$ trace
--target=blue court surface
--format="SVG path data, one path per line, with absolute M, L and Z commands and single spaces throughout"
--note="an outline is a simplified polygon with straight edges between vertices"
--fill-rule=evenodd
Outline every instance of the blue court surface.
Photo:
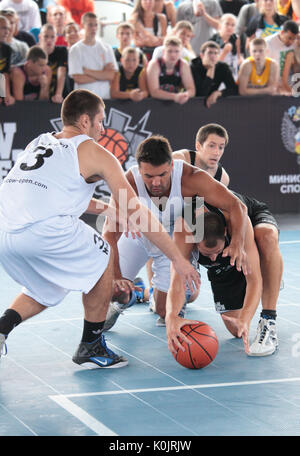
M 0 360 L 0 436 L 105 436 L 112 439 L 117 436 L 164 436 L 185 438 L 199 436 L 300 436 L 300 267 L 300 221 L 291 226 L 281 225 L 280 246 L 284 261 L 284 287 L 279 296 L 277 321 L 279 340 L 279 350 L 273 356 L 258 358 L 247 357 L 244 352 L 242 341 L 231 336 L 215 311 L 206 272 L 202 270 L 202 286 L 200 295 L 195 303 L 188 305 L 187 317 L 206 322 L 214 328 L 219 340 L 219 351 L 214 361 L 204 369 L 190 370 L 179 365 L 168 350 L 164 327 L 155 326 L 157 316 L 150 312 L 145 304 L 138 304 L 121 315 L 113 330 L 106 333 L 108 347 L 129 358 L 129 366 L 118 369 L 100 369 L 91 365 L 77 366 L 71 359 L 82 335 L 82 315 L 81 294 L 71 293 L 59 306 L 47 310 L 17 327 L 8 338 L 8 353 Z M 20 289 L 1 268 L 0 314 L 4 311 Z M 254 338 L 260 310 L 259 308 L 251 324 L 250 336 Z M 146 280 L 146 273 L 144 269 L 140 275 Z

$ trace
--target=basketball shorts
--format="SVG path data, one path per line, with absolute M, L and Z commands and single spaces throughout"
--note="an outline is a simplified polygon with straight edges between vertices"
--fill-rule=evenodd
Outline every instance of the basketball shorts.
M 279 227 L 277 222 L 275 218 L 269 209 L 266 203 L 259 201 L 254 198 L 251 198 L 243 195 L 240 199 L 245 203 L 248 209 L 248 215 L 251 221 L 253 227 L 259 224 L 264 223 L 271 224 L 275 226 L 279 233 Z
M 163 292 L 168 292 L 170 280 L 170 260 L 155 246 L 143 236 L 140 238 L 133 239 L 129 233 L 128 239 L 123 233 L 118 242 L 119 261 L 122 277 L 132 281 L 135 279 L 139 272 L 144 266 L 150 258 L 153 258 L 152 269 L 153 274 L 152 283 L 153 288 L 155 288 Z
M 245 277 L 243 273 L 235 270 L 230 274 L 226 275 L 224 278 L 220 277 L 215 277 L 210 274 L 208 277 L 211 283 L 211 288 L 213 293 L 215 308 L 218 313 L 221 313 L 232 310 L 237 310 L 242 308 L 244 304 L 244 300 L 246 291 L 246 281 Z
M 98 281 L 106 269 L 110 258 L 110 248 L 108 243 L 102 239 L 98 232 L 78 218 L 67 216 L 51 218 L 34 224 L 20 232 L 12 233 L 0 231 L 0 260 L 3 267 L 10 276 L 23 287 L 22 292 L 46 307 L 53 306 L 61 302 L 70 291 L 79 291 L 83 293 L 88 293 Z

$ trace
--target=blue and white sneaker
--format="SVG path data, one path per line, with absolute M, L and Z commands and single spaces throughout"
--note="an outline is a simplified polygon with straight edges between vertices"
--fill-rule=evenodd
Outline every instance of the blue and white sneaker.
M 267 356 L 273 354 L 278 348 L 278 340 L 276 328 L 276 321 L 272 319 L 267 319 L 261 317 L 258 324 L 256 336 L 250 347 L 249 356 Z
M 106 331 L 112 328 L 115 324 L 120 315 L 121 314 L 128 308 L 135 304 L 136 302 L 136 293 L 134 290 L 131 294 L 131 297 L 128 303 L 124 304 L 122 304 L 118 302 L 110 302 L 105 321 L 103 330 Z
M 136 302 L 139 303 L 144 303 L 145 301 L 144 293 L 146 287 L 144 282 L 142 278 L 138 277 L 134 279 L 133 284 L 138 287 L 143 289 L 140 291 L 135 290 L 136 298 Z
M 0 334 L 0 359 L 2 355 L 6 355 L 7 353 L 6 338 L 4 334 Z
M 107 347 L 104 335 L 101 334 L 100 338 L 91 343 L 81 342 L 77 350 L 72 358 L 74 362 L 80 365 L 89 362 L 94 363 L 100 367 L 105 368 L 117 368 L 126 366 L 128 364 L 128 360 L 125 358 L 116 354 L 111 350 Z

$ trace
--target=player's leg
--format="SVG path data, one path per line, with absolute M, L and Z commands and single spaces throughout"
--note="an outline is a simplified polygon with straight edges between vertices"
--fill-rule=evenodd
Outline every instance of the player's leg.
M 118 243 L 119 263 L 122 277 L 133 282 L 141 268 L 145 265 L 149 257 L 147 252 L 142 242 L 138 239 L 128 238 L 123 234 Z M 106 331 L 112 328 L 121 314 L 128 308 L 136 303 L 136 295 L 134 291 L 129 294 L 126 293 L 120 294 L 116 297 L 114 295 L 109 305 L 104 326 L 104 330 Z
M 239 318 L 240 318 L 241 313 L 241 309 L 238 310 L 231 310 L 221 313 L 221 317 L 227 329 L 234 337 L 238 337 L 237 330 L 237 326 L 231 321 L 229 321 L 222 317 L 226 316 L 238 319 Z
M 72 359 L 75 363 L 80 364 L 91 362 L 96 364 L 101 367 L 109 368 L 122 367 L 128 364 L 128 360 L 125 358 L 116 354 L 106 346 L 104 335 L 102 334 L 108 307 L 112 295 L 113 275 L 113 255 L 111 250 L 109 262 L 105 271 L 92 289 L 82 297 L 84 309 L 84 321 L 82 337 L 80 344 Z
M 255 356 L 265 356 L 274 353 L 278 347 L 278 343 L 276 323 L 276 307 L 282 278 L 283 268 L 283 261 L 279 247 L 278 236 L 278 230 L 275 225 L 266 223 L 260 223 L 254 227 L 254 234 L 259 253 L 262 278 L 263 282 L 262 301 L 262 309 L 255 339 L 250 347 L 250 355 Z

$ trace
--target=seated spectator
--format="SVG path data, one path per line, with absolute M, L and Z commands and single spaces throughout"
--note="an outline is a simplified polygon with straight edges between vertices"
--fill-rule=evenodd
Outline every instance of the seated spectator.
M 184 20 L 188 21 L 194 26 L 194 35 L 191 40 L 191 45 L 197 57 L 202 44 L 209 40 L 219 27 L 220 21 L 219 21 L 223 13 L 218 0 L 205 0 L 201 1 L 195 0 L 193 1 L 185 1 L 178 6 L 176 18 L 177 22 Z
M 2 103 L 2 97 L 6 106 L 14 104 L 15 100 L 11 94 L 10 87 L 10 79 L 9 75 L 10 69 L 10 63 L 12 51 L 9 45 L 5 43 L 5 42 L 10 30 L 10 24 L 7 18 L 0 15 L 0 74 L 4 75 L 5 81 L 5 96 L 3 97 L 1 96 L 0 100 L 0 104 Z
M 219 2 L 223 12 L 223 14 L 232 14 L 237 17 L 240 11 L 240 10 L 244 5 L 248 4 L 248 1 L 246 0 L 219 0 Z
M 112 47 L 96 37 L 98 26 L 97 16 L 93 13 L 88 12 L 83 15 L 82 19 L 83 35 L 83 39 L 72 45 L 69 51 L 69 74 L 75 80 L 74 89 L 80 88 L 89 90 L 96 94 L 104 99 L 110 98 L 110 83 L 113 79 L 117 70 L 118 72 L 118 65 L 116 61 Z
M 121 99 L 130 99 L 133 101 L 140 101 L 149 96 L 148 95 L 147 81 L 146 76 L 145 67 L 139 63 L 140 59 L 139 49 L 128 46 L 127 48 L 123 49 L 120 62 L 119 70 L 116 74 L 111 84 L 111 88 L 110 90 L 112 98 Z
M 237 35 L 241 37 L 242 35 L 246 33 L 247 28 L 252 18 L 259 15 L 259 0 L 254 0 L 254 2 L 252 3 L 247 3 L 241 7 L 240 11 L 237 18 L 236 31 Z
M 281 94 L 286 95 L 292 95 L 299 96 L 299 79 L 297 75 L 294 80 L 293 75 L 300 74 L 300 31 L 297 36 L 295 45 L 294 50 L 286 55 L 285 61 L 282 73 L 281 84 Z M 293 86 L 295 92 L 293 92 Z
M 191 23 L 187 21 L 179 21 L 176 25 L 172 30 L 169 36 L 175 36 L 180 39 L 182 44 L 181 57 L 183 59 L 190 63 L 196 56 L 191 46 L 190 42 L 193 35 L 193 27 Z M 163 50 L 164 46 L 160 46 L 155 48 L 152 58 L 155 59 L 162 57 Z
M 251 40 L 255 37 L 259 37 L 264 38 L 273 34 L 279 32 L 284 22 L 289 19 L 285 16 L 281 15 L 276 12 L 276 8 L 277 0 L 259 0 L 258 8 L 259 10 L 259 14 L 251 19 L 246 30 L 246 34 Z
M 175 27 L 176 23 L 176 9 L 174 5 L 173 1 L 158 0 L 154 0 L 154 12 L 157 13 L 163 14 L 166 16 L 167 22 L 167 26 L 168 24 L 171 28 Z
M 221 51 L 220 55 L 219 60 L 226 62 L 229 66 L 233 75 L 234 79 L 237 80 L 239 66 L 242 62 L 241 45 L 240 39 L 234 32 L 236 25 L 236 16 L 228 13 L 223 15 L 221 19 L 220 24 L 219 32 L 212 36 L 211 40 L 216 42 L 220 45 Z
M 27 44 L 29 48 L 35 45 L 37 41 L 32 33 L 22 30 L 19 29 L 19 17 L 17 12 L 12 8 L 7 8 L 4 10 L 9 11 L 14 11 L 16 19 L 15 29 L 14 34 L 14 38 L 26 43 Z
M 134 32 L 134 28 L 132 24 L 128 22 L 121 22 L 117 27 L 116 32 L 116 36 L 119 41 L 119 46 L 114 49 L 115 56 L 118 64 L 120 64 L 121 55 L 123 50 L 127 47 L 132 45 L 133 41 Z M 147 65 L 148 61 L 144 53 L 139 49 L 139 64 L 143 66 Z
M 81 20 L 83 15 L 88 12 L 95 12 L 94 0 L 56 0 L 56 4 L 64 7 L 67 13 L 66 22 L 70 22 L 74 21 L 81 27 Z
M 73 45 L 79 41 L 80 39 L 80 33 L 79 35 L 80 30 L 79 26 L 75 22 L 71 22 L 67 24 L 66 25 L 64 31 L 65 40 L 67 44 L 67 48 L 70 49 L 72 45 Z
M 280 70 L 280 75 L 281 77 L 286 57 L 289 52 L 294 49 L 294 43 L 297 37 L 298 33 L 298 24 L 292 20 L 288 20 L 283 24 L 283 28 L 279 32 L 272 35 L 266 38 L 267 49 L 268 51 L 268 56 L 277 62 L 279 66 Z
M 39 44 L 46 54 L 48 61 L 48 66 L 50 67 L 52 74 L 49 97 L 52 102 L 61 104 L 66 93 L 64 93 L 68 60 L 68 52 L 65 46 L 56 46 L 55 43 L 57 37 L 55 27 L 51 24 L 46 24 L 42 26 L 39 38 Z
M 235 82 L 229 66 L 224 62 L 219 61 L 220 51 L 220 47 L 215 41 L 208 41 L 201 46 L 200 53 L 200 57 L 198 57 L 192 61 L 191 67 L 196 89 L 196 96 L 205 97 L 205 103 L 208 108 L 217 102 L 218 98 L 238 94 L 237 86 Z
M 274 95 L 277 91 L 279 79 L 279 67 L 277 63 L 267 56 L 267 48 L 266 41 L 262 38 L 256 38 L 250 42 L 250 57 L 244 61 L 240 69 L 238 83 L 239 91 L 240 95 L 261 95 L 265 94 Z
M 47 55 L 39 46 L 35 45 L 29 49 L 25 64 L 22 66 L 12 68 L 11 75 L 12 89 L 13 95 L 16 100 L 49 100 L 49 91 L 52 74 L 50 69 L 47 65 Z
M 26 57 L 29 47 L 25 42 L 18 40 L 14 38 L 15 30 L 17 22 L 17 15 L 13 9 L 8 9 L 3 11 L 0 10 L 0 15 L 6 17 L 10 25 L 10 29 L 5 41 L 11 48 L 12 50 L 10 65 L 11 67 L 19 65 L 23 65 L 25 63 Z
M 9 8 L 13 8 L 17 12 L 19 19 L 19 30 L 23 31 L 30 32 L 31 29 L 36 28 L 40 28 L 42 24 L 41 19 L 39 8 L 36 2 L 32 0 L 2 0 L 1 5 L 2 10 Z
M 148 62 L 151 58 L 155 47 L 162 45 L 164 37 L 166 36 L 167 24 L 166 16 L 163 14 L 158 14 L 153 11 L 154 5 L 154 0 L 137 0 L 136 4 L 130 18 L 130 21 L 134 28 L 134 42 L 135 46 L 140 47 L 146 55 Z
M 47 9 L 47 23 L 51 24 L 55 27 L 57 36 L 55 44 L 57 46 L 67 46 L 67 41 L 66 43 L 64 32 L 66 24 L 66 17 L 67 19 L 66 11 L 64 7 L 59 5 L 50 5 Z
M 195 96 L 195 88 L 190 66 L 189 64 L 180 57 L 182 45 L 180 40 L 175 37 L 169 37 L 165 39 L 163 54 L 162 58 L 156 59 L 149 62 L 147 69 L 147 80 L 150 94 L 153 98 L 157 98 L 163 100 L 171 100 L 177 103 L 182 104 L 186 103 L 190 98 Z

